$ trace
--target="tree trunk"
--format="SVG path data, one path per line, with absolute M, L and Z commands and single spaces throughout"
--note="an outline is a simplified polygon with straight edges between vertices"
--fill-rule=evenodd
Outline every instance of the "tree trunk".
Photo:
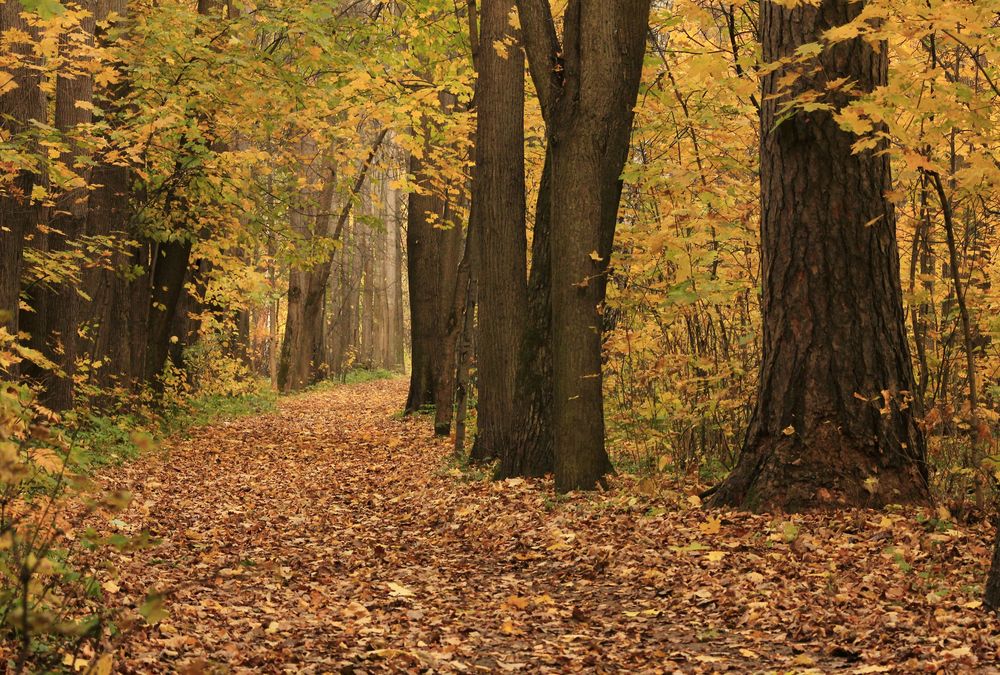
M 551 414 L 553 393 L 552 372 L 551 315 L 551 266 L 550 233 L 552 180 L 551 155 L 546 153 L 536 207 L 532 244 L 532 261 L 528 289 L 528 303 L 527 318 L 518 364 L 516 396 L 518 430 L 511 445 L 503 452 L 497 470 L 496 478 L 501 479 L 519 476 L 540 477 L 554 471 L 553 439 Z
M 411 336 L 411 377 L 405 412 L 409 414 L 445 401 L 444 392 L 439 391 L 440 385 L 446 382 L 441 372 L 445 366 L 445 346 L 448 310 L 456 280 L 459 250 L 462 237 L 462 227 L 452 222 L 448 228 L 435 227 L 434 223 L 449 223 L 451 217 L 446 203 L 436 195 L 413 192 L 409 196 L 407 223 L 407 273 L 410 296 Z M 427 186 L 421 161 L 411 156 L 410 169 L 418 184 Z
M 553 423 L 556 490 L 593 489 L 612 468 L 605 448 L 601 365 L 603 301 L 621 191 L 620 176 L 628 153 L 633 115 L 641 73 L 650 4 L 649 0 L 624 0 L 614 3 L 592 3 L 570 0 L 564 18 L 564 44 L 559 44 L 548 3 L 543 0 L 518 0 L 532 77 L 539 95 L 552 154 L 553 190 L 551 196 L 551 250 L 553 377 Z
M 890 503 L 925 502 L 928 498 L 924 440 L 916 424 L 911 403 L 914 381 L 905 328 L 893 205 L 885 195 L 891 187 L 889 159 L 882 148 L 853 154 L 854 135 L 840 129 L 829 111 L 798 112 L 775 127 L 777 111 L 786 97 L 776 95 L 787 68 L 766 75 L 763 85 L 761 168 L 763 303 L 763 353 L 757 401 L 737 467 L 712 497 L 712 504 L 787 511 L 852 506 L 880 507 Z M 800 45 L 821 40 L 823 32 L 853 20 L 864 5 L 843 0 L 823 0 L 822 5 L 788 9 L 768 1 L 761 4 L 762 55 L 767 63 L 793 54 Z M 845 77 L 864 92 L 887 82 L 887 47 L 856 39 L 826 47 L 815 70 L 798 79 L 790 95 L 812 90 L 825 91 L 827 81 Z M 837 109 L 849 101 L 843 93 L 831 92 L 830 100 Z
M 459 212 L 451 203 L 445 202 L 445 221 L 448 228 L 442 232 L 441 261 L 438 271 L 438 297 L 436 326 L 438 334 L 435 355 L 435 385 L 434 392 L 435 418 L 434 429 L 436 435 L 446 436 L 450 433 L 454 410 L 457 342 L 461 328 L 455 309 L 460 280 L 459 272 L 463 243 L 463 227 L 457 216 Z
M 403 252 L 403 239 L 400 196 L 398 191 L 393 189 L 393 224 L 392 228 L 393 238 L 394 269 L 393 276 L 393 307 L 395 332 L 392 337 L 392 346 L 394 357 L 394 368 L 403 371 L 405 362 L 405 324 L 404 317 L 405 307 L 403 281 L 403 269 L 404 265 Z
M 16 336 L 18 329 L 18 312 L 24 240 L 34 227 L 37 217 L 37 209 L 30 197 L 36 180 L 35 173 L 28 167 L 18 167 L 18 171 L 10 182 L 0 182 L 0 327 L 6 327 L 9 333 Z M 40 87 L 41 73 L 25 66 L 15 68 L 12 74 L 16 87 L 0 95 L 0 130 L 7 139 L 16 139 L 28 129 L 31 121 L 43 119 L 45 112 L 45 99 Z M 35 36 L 36 30 L 29 27 L 21 16 L 23 9 L 19 0 L 8 0 L 0 5 L 0 34 L 15 29 Z M 32 58 L 32 45 L 19 44 L 11 47 L 12 55 L 27 61 Z
M 93 97 L 93 80 L 89 77 L 78 74 L 72 77 L 58 76 L 56 85 L 55 127 L 66 136 L 68 148 L 59 160 L 81 180 L 82 186 L 70 188 L 60 196 L 49 225 L 48 244 L 50 251 L 66 251 L 73 247 L 84 233 L 87 220 L 88 194 L 87 187 L 91 182 L 91 170 L 86 162 L 77 162 L 85 151 L 72 138 L 81 126 L 91 123 L 90 103 Z M 47 344 L 46 356 L 59 367 L 59 371 L 50 374 L 43 397 L 47 405 L 57 411 L 72 408 L 74 400 L 74 376 L 78 351 L 78 327 L 81 301 L 78 291 L 84 271 L 79 270 L 80 278 L 57 284 L 46 291 L 45 314 L 42 324 L 46 333 L 43 337 Z M 89 13 L 81 22 L 80 28 L 86 36 L 88 46 L 93 46 L 95 2 L 81 2 L 81 8 Z
M 1000 518 L 995 520 L 996 530 L 994 545 L 994 549 L 989 573 L 986 584 L 984 596 L 984 605 L 989 609 L 995 612 L 1000 612 Z
M 167 360 L 171 345 L 171 329 L 187 276 L 192 244 L 188 238 L 180 241 L 168 241 L 154 247 L 151 274 L 150 307 L 147 320 L 145 353 L 143 373 L 144 381 L 156 386 Z
M 471 452 L 471 460 L 484 461 L 500 457 L 510 447 L 521 422 L 516 415 L 515 392 L 519 355 L 527 310 L 527 290 L 524 165 L 524 56 L 519 44 L 508 44 L 518 36 L 509 22 L 514 0 L 483 0 L 480 13 L 481 41 L 489 47 L 477 55 L 478 78 L 476 87 L 477 127 L 475 142 L 475 167 L 472 190 L 472 219 L 477 229 L 479 277 L 478 282 L 478 433 Z M 465 292 L 463 288 L 456 294 L 459 309 L 463 305 Z M 493 45 L 506 42 L 506 53 L 502 56 Z

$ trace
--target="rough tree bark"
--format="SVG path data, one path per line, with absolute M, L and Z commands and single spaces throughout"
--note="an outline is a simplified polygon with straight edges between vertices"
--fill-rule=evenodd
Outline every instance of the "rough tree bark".
M 893 205 L 885 195 L 891 186 L 889 158 L 878 149 L 856 154 L 851 149 L 856 137 L 840 129 L 829 111 L 799 112 L 776 126 L 777 111 L 787 96 L 777 96 L 786 67 L 766 75 L 763 86 L 761 166 L 763 281 L 763 355 L 756 405 L 737 467 L 712 496 L 711 503 L 762 510 L 795 510 L 927 501 L 928 494 L 924 439 L 916 424 L 910 399 L 915 386 L 905 328 Z M 771 2 L 762 2 L 760 19 L 764 61 L 770 63 L 794 53 L 800 45 L 820 40 L 824 31 L 853 20 L 864 6 L 844 0 L 824 0 L 818 7 L 803 5 L 791 10 Z M 856 39 L 826 47 L 811 70 L 796 81 L 789 95 L 811 90 L 825 91 L 827 81 L 845 77 L 863 92 L 887 82 L 887 47 Z M 828 101 L 838 108 L 849 100 L 843 93 L 832 92 Z
M 132 302 L 135 285 L 146 289 L 149 279 L 137 279 L 128 273 L 140 251 L 112 251 L 108 264 L 86 272 L 83 284 L 91 301 L 89 310 L 91 325 L 89 339 L 80 346 L 94 360 L 103 363 L 94 375 L 96 385 L 105 388 L 117 383 L 129 386 L 138 373 L 133 371 L 133 335 L 146 325 L 145 305 Z M 120 243 L 130 238 L 126 231 L 129 213 L 130 183 L 128 168 L 98 160 L 91 173 L 91 188 L 88 199 L 86 231 L 88 236 L 113 238 Z M 107 20 L 112 19 L 119 21 L 126 16 L 127 0 L 100 0 L 98 4 L 96 39 L 107 47 L 110 42 Z M 128 81 L 113 84 L 107 94 L 114 107 L 127 93 Z
M 414 413 L 425 407 L 434 406 L 448 398 L 446 405 L 451 405 L 450 396 L 438 390 L 447 377 L 441 371 L 450 368 L 446 357 L 447 323 L 453 289 L 455 285 L 462 239 L 461 225 L 451 222 L 446 201 L 426 190 L 429 183 L 420 160 L 410 157 L 410 169 L 418 186 L 424 186 L 424 191 L 410 193 L 408 200 L 406 243 L 407 247 L 407 273 L 410 301 L 411 333 L 411 380 L 405 408 L 405 414 Z M 449 223 L 450 227 L 435 227 L 435 222 L 441 224 Z
M 25 236 L 34 228 L 37 210 L 30 200 L 37 175 L 23 167 L 15 176 L 0 183 L 0 325 L 16 336 L 18 328 L 18 311 L 23 253 Z M 21 67 L 15 68 L 12 73 L 16 87 L 0 95 L 0 129 L 5 137 L 16 138 L 28 129 L 31 121 L 42 119 L 45 113 L 45 99 L 40 87 L 40 73 L 28 67 L 27 60 L 31 58 L 31 44 L 12 46 L 12 53 L 25 60 Z M 23 9 L 18 0 L 9 0 L 0 5 L 0 33 L 16 29 L 30 34 L 34 32 L 21 16 Z
M 539 477 L 554 471 L 553 437 L 551 416 L 553 391 L 552 372 L 551 316 L 551 252 L 550 234 L 552 175 L 550 154 L 546 153 L 536 207 L 533 231 L 531 269 L 528 284 L 528 310 L 519 359 L 515 397 L 517 412 L 518 429 L 512 444 L 502 452 L 495 477 L 501 479 L 518 476 Z
M 476 61 L 478 76 L 476 87 L 477 125 L 475 140 L 475 166 L 472 184 L 472 219 L 477 229 L 477 241 L 481 248 L 478 258 L 478 400 L 477 409 L 478 431 L 470 456 L 475 461 L 491 460 L 504 454 L 511 445 L 521 422 L 516 415 L 515 392 L 520 348 L 527 309 L 527 290 L 524 165 L 524 56 L 510 19 L 514 0 L 483 0 L 480 11 L 480 41 L 487 47 L 478 51 Z M 464 304 L 465 289 L 456 292 L 459 308 Z M 497 44 L 505 45 L 501 54 Z
M 60 75 L 56 80 L 55 127 L 68 137 L 68 147 L 60 158 L 61 162 L 75 173 L 80 182 L 79 186 L 72 187 L 61 195 L 49 221 L 48 246 L 51 252 L 67 251 L 75 245 L 85 231 L 88 207 L 88 186 L 91 182 L 91 170 L 88 161 L 77 161 L 86 154 L 82 147 L 75 143 L 72 136 L 80 127 L 91 122 L 90 104 L 93 97 L 93 79 L 89 76 L 78 73 L 71 75 Z M 43 399 L 55 411 L 72 408 L 74 400 L 74 376 L 78 351 L 78 328 L 81 300 L 78 291 L 79 280 L 67 280 L 43 291 L 47 297 L 42 304 L 44 313 L 39 324 L 43 331 L 46 356 L 59 367 L 59 372 L 48 373 Z M 86 44 L 92 47 L 95 27 L 96 1 L 80 2 L 80 8 L 88 13 L 79 24 Z
M 552 155 L 551 248 L 554 464 L 557 490 L 593 489 L 612 468 L 605 448 L 601 364 L 603 302 L 622 186 L 620 177 L 627 155 L 643 59 L 650 4 L 649 0 L 622 0 L 616 3 L 569 1 L 563 18 L 564 36 L 560 45 L 549 5 L 545 0 L 518 0 L 523 35 L 531 72 L 539 96 Z
M 155 386 L 164 368 L 171 346 L 171 329 L 187 276 L 193 242 L 184 234 L 184 239 L 164 242 L 154 246 L 151 258 L 149 306 L 145 336 L 143 375 L 144 381 Z
M 995 519 L 997 530 L 995 537 L 994 547 L 990 569 L 986 584 L 984 596 L 984 605 L 989 609 L 995 612 L 1000 612 L 1000 519 Z

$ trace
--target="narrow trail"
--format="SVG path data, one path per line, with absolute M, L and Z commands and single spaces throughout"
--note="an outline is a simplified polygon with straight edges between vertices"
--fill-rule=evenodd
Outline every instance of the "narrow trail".
M 117 598 L 134 606 L 150 588 L 169 590 L 167 618 L 129 635 L 115 660 L 122 672 L 374 672 L 403 670 L 453 672 L 702 672 L 786 669 L 855 672 L 908 672 L 906 664 L 967 670 L 997 662 L 997 626 L 957 595 L 916 604 L 899 596 L 901 572 L 883 552 L 892 539 L 905 553 L 912 531 L 903 517 L 886 525 L 884 514 L 863 512 L 801 523 L 794 542 L 773 518 L 726 514 L 719 520 L 697 508 L 650 509 L 626 491 L 556 500 L 544 483 L 474 481 L 445 465 L 449 443 L 432 439 L 426 419 L 400 420 L 394 413 L 405 396 L 405 383 L 397 380 L 362 384 L 283 399 L 277 413 L 217 423 L 170 445 L 168 457 L 151 456 L 107 476 L 109 486 L 129 489 L 136 498 L 118 524 L 127 532 L 149 531 L 163 542 L 157 548 L 120 554 Z M 949 588 L 980 578 L 985 531 L 943 539 L 941 552 L 923 555 L 923 569 L 934 569 L 935 555 L 949 556 Z

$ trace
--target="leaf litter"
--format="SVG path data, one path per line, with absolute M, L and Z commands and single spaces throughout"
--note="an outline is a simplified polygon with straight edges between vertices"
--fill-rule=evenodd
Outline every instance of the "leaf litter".
M 103 580 L 111 601 L 126 607 L 145 606 L 148 623 L 114 641 L 119 672 L 243 673 L 492 672 L 918 672 L 991 670 L 1000 660 L 1000 625 L 979 606 L 993 529 L 987 524 L 963 526 L 948 523 L 929 510 L 857 511 L 788 516 L 711 512 L 679 487 L 623 476 L 607 492 L 556 498 L 547 480 L 481 481 L 446 466 L 450 442 L 433 438 L 426 418 L 398 419 L 406 382 L 392 380 L 342 387 L 283 399 L 276 413 L 216 423 L 169 443 L 167 456 L 151 456 L 103 476 L 108 487 L 129 490 L 135 498 L 114 527 L 149 532 L 161 545 L 117 554 L 114 577 Z

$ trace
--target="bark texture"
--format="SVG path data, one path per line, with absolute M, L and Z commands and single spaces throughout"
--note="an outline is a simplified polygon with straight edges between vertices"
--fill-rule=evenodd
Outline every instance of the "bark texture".
M 986 584 L 984 596 L 984 605 L 988 608 L 995 612 L 1000 612 L 1000 520 L 996 520 L 997 532 L 995 538 L 994 547 L 990 569 Z
M 59 160 L 74 172 L 81 186 L 70 186 L 60 197 L 48 224 L 50 228 L 47 240 L 51 252 L 66 251 L 74 247 L 85 232 L 88 207 L 88 191 L 85 186 L 91 184 L 91 170 L 85 158 L 85 150 L 74 141 L 73 135 L 79 131 L 79 127 L 91 123 L 90 104 L 93 98 L 93 78 L 80 74 L 58 76 L 56 84 L 55 127 L 68 136 L 68 149 Z M 68 280 L 45 289 L 44 316 L 40 326 L 47 349 L 46 354 L 60 369 L 48 375 L 43 399 L 47 405 L 56 410 L 72 408 L 74 400 L 73 378 L 78 354 L 78 327 L 82 302 L 78 290 L 81 278 Z M 80 23 L 84 44 L 92 47 L 94 38 L 96 2 L 79 2 L 81 8 L 89 13 Z M 64 39 L 63 48 L 68 46 Z
M 605 448 L 601 358 L 603 302 L 621 192 L 620 176 L 626 160 L 643 59 L 650 4 L 648 0 L 624 0 L 613 3 L 569 1 L 564 17 L 564 40 L 560 46 L 548 2 L 541 0 L 519 0 L 518 4 L 531 73 L 542 104 L 552 156 L 551 229 L 551 280 L 553 367 L 553 423 L 556 490 L 593 489 L 612 468 Z
M 425 190 L 429 182 L 418 159 L 410 157 L 410 169 L 418 186 L 424 186 L 423 190 L 409 194 L 407 221 L 407 272 L 410 300 L 411 334 L 411 379 L 405 410 L 408 415 L 425 407 L 451 404 L 453 392 L 442 391 L 454 377 L 454 371 L 448 364 L 447 325 L 461 251 L 462 227 L 454 222 L 447 204 L 443 199 Z M 448 226 L 435 228 L 435 223 Z
M 761 159 L 763 306 L 763 355 L 756 406 L 737 466 L 713 496 L 712 503 L 761 510 L 797 510 L 928 501 L 924 439 L 915 422 L 911 398 L 915 384 L 905 330 L 893 205 L 885 195 L 892 185 L 888 156 L 877 152 L 851 153 L 854 136 L 840 129 L 829 111 L 799 112 L 777 125 L 779 79 L 787 72 L 782 68 L 764 78 Z M 764 59 L 769 63 L 793 53 L 799 45 L 820 40 L 824 31 L 851 21 L 864 5 L 843 0 L 824 0 L 819 7 L 803 6 L 791 10 L 770 2 L 762 2 L 760 19 Z M 791 96 L 809 90 L 825 91 L 827 82 L 843 76 L 864 92 L 887 82 L 887 48 L 858 39 L 825 48 L 818 64 L 792 86 Z M 842 93 L 832 93 L 829 102 L 840 107 L 848 101 Z
M 551 264 L 550 235 L 552 178 L 551 155 L 547 153 L 540 183 L 533 230 L 531 268 L 528 284 L 527 316 L 521 345 L 515 394 L 517 428 L 513 443 L 502 452 L 496 476 L 499 480 L 518 476 L 539 477 L 554 471 L 552 411 L 551 276 Z
M 31 193 L 36 181 L 35 173 L 24 168 L 9 180 L 6 176 L 0 184 L 0 326 L 6 327 L 11 334 L 16 334 L 18 329 L 18 310 L 24 243 L 24 238 L 33 230 L 38 211 L 31 201 Z M 17 87 L 0 95 L 0 132 L 7 138 L 23 137 L 31 121 L 42 119 L 45 113 L 45 99 L 40 87 L 40 74 L 27 66 L 31 55 L 31 44 L 12 47 L 12 52 L 24 60 L 22 67 L 15 68 L 11 74 Z M 23 9 L 19 0 L 9 0 L 0 5 L 0 33 L 14 29 L 34 34 L 20 15 Z
M 484 461 L 503 456 L 512 445 L 521 423 L 516 414 L 515 392 L 521 340 L 527 309 L 527 290 L 524 165 L 524 56 L 510 18 L 514 5 L 513 0 L 484 0 L 481 7 L 480 36 L 487 48 L 478 53 L 477 107 L 476 158 L 472 190 L 472 221 L 476 224 L 479 246 L 478 311 L 478 433 L 470 455 L 473 460 Z M 456 294 L 458 309 L 464 304 L 464 288 Z M 506 44 L 503 55 L 493 46 L 499 43 Z

